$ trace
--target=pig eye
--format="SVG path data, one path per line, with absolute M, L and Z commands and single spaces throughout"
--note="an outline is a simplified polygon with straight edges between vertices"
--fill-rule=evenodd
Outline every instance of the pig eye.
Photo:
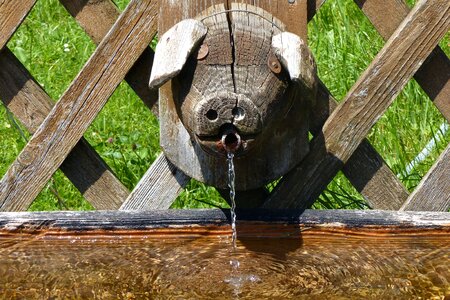
M 206 117 L 211 121 L 213 121 L 217 119 L 218 118 L 218 114 L 216 110 L 212 109 L 209 109 L 206 113 Z

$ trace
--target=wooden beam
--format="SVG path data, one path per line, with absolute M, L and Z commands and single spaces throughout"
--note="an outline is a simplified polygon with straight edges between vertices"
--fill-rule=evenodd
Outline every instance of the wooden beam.
M 168 209 L 184 187 L 189 182 L 190 178 L 178 169 L 161 153 L 139 182 L 135 188 L 120 208 L 120 210 L 141 210 L 164 209 Z
M 0 210 L 20 210 L 28 207 L 79 140 L 125 75 L 148 45 L 156 32 L 156 8 L 155 1 L 149 0 L 133 0 L 118 20 L 71 85 L 58 102 L 9 169 L 0 183 Z
M 445 0 L 423 0 L 418 2 L 408 16 L 395 32 L 368 68 L 349 92 L 345 99 L 325 123 L 322 134 L 314 139 L 311 144 L 311 151 L 301 164 L 283 178 L 264 207 L 277 207 L 304 208 L 309 207 L 329 182 L 348 160 L 372 127 L 393 101 L 395 97 L 413 75 L 448 30 L 450 25 L 450 3 Z
M 446 54 L 442 51 L 440 47 L 436 46 L 432 53 L 424 62 L 414 76 L 415 79 L 427 94 L 445 118 L 450 122 L 450 61 Z M 404 1 L 380 0 L 355 0 L 355 2 L 369 19 L 383 38 L 387 40 L 407 15 L 410 10 Z
M 128 190 L 123 185 L 115 176 L 102 159 L 83 137 L 73 149 L 61 166 L 61 169 L 83 195 L 96 209 L 117 209 L 129 194 Z M 22 123 L 30 133 L 34 133 L 50 112 L 53 105 L 53 101 L 38 84 L 27 70 L 7 47 L 0 51 L 0 64 L 2 67 L 0 70 L 0 98 L 6 106 Z
M 450 208 L 450 181 L 449 177 L 450 171 L 450 143 L 434 165 L 424 177 L 418 186 L 402 207 L 401 210 L 406 211 L 442 211 L 447 212 Z
M 99 44 L 117 20 L 120 14 L 119 10 L 111 0 L 60 0 L 61 3 L 91 38 L 95 44 Z M 153 61 L 154 53 L 150 47 L 147 47 L 128 73 L 125 78 L 127 82 L 150 110 L 158 117 L 158 108 L 157 104 L 158 96 L 158 90 L 149 89 L 148 84 Z
M 36 0 L 22 0 L 20 1 L 1 1 L 0 4 L 0 50 L 5 46 L 11 37 L 26 17 L 36 2 Z
M 368 140 L 364 139 L 344 166 L 342 170 L 344 174 L 350 181 L 359 193 L 360 192 L 371 208 L 387 210 L 398 210 L 408 197 L 408 193 L 406 189 L 397 177 L 392 171 L 378 152 L 373 148 Z M 322 128 L 332 111 L 336 109 L 338 103 L 333 97 L 322 82 L 320 82 L 318 91 L 316 104 L 311 119 L 311 131 L 314 136 L 320 135 Z M 380 186 L 386 187 L 380 190 Z
M 140 231 L 146 232 L 151 234 L 151 230 L 157 234 L 168 234 L 173 231 L 182 234 L 195 234 L 196 230 L 199 234 L 218 233 L 231 235 L 229 210 L 209 209 L 197 209 L 195 210 L 157 210 L 140 212 L 136 211 L 57 212 L 6 212 L 0 213 L 0 234 L 35 234 L 56 235 L 76 233 L 80 237 L 83 233 L 90 234 L 97 232 L 103 236 L 110 234 L 115 235 L 121 232 L 125 234 L 130 231 L 136 234 Z M 295 225 L 297 233 L 307 234 L 316 230 L 334 231 L 360 235 L 377 233 L 381 235 L 397 234 L 426 234 L 431 231 L 448 236 L 450 232 L 450 213 L 442 212 L 401 212 L 370 210 L 308 210 L 304 211 L 290 210 L 286 211 L 270 210 L 240 210 L 238 214 L 237 233 L 242 235 L 245 225 L 254 224 L 253 230 L 250 234 L 254 236 L 264 236 L 264 230 L 274 228 L 279 230 L 289 224 Z
M 368 201 L 371 206 L 375 208 L 386 209 L 398 209 L 407 197 L 407 193 L 396 177 L 382 160 L 380 156 L 375 151 L 370 152 L 371 146 L 364 147 L 362 152 L 358 150 L 355 154 L 358 153 L 364 157 L 371 157 L 367 162 L 353 159 L 348 163 L 349 167 L 344 169 L 345 174 Z M 66 9 L 71 13 L 85 30 L 93 39 L 97 43 L 102 39 L 117 16 L 118 12 L 111 1 L 89 1 L 77 0 L 73 1 L 61 0 Z M 386 193 L 380 193 L 377 187 L 379 181 L 386 183 L 394 188 L 389 190 L 388 195 L 383 195 Z M 325 1 L 321 0 L 316 2 L 308 0 L 309 11 L 315 12 Z M 154 206 L 149 203 L 143 203 L 143 207 L 159 207 L 160 203 L 166 203 L 166 200 L 158 200 L 154 197 L 158 195 L 153 193 L 153 197 L 147 198 L 156 201 Z M 137 71 L 135 76 L 144 86 L 148 81 L 148 76 L 138 76 L 142 71 Z M 289 25 L 290 30 L 298 30 L 298 34 L 302 34 L 301 27 L 306 29 L 306 26 L 296 26 L 295 22 Z M 296 14 L 303 4 L 296 2 L 294 10 L 290 9 L 288 14 Z M 146 191 L 139 191 L 139 189 L 144 188 L 145 184 L 139 184 L 133 193 L 137 195 L 142 193 L 146 194 Z M 326 117 L 320 119 L 320 129 L 323 124 L 329 115 L 329 111 L 326 107 L 321 113 L 327 111 Z M 160 170 L 161 174 L 170 174 L 172 170 L 158 167 L 155 170 Z M 136 203 L 133 205 L 124 203 L 123 209 L 137 209 Z M 333 98 L 329 104 L 334 109 L 337 105 Z M 93 17 L 102 14 L 101 21 Z M 155 174 L 151 175 L 147 173 L 147 177 L 154 178 Z M 314 2 L 314 10 L 311 10 L 311 2 Z M 291 7 L 291 5 L 286 2 L 284 5 Z M 127 200 L 129 204 L 133 196 Z M 388 201 L 382 201 L 385 199 L 393 199 Z M 313 15 L 310 13 L 310 20 Z M 96 19 L 96 23 L 91 21 Z M 142 182 L 146 181 L 143 177 Z
M 190 179 L 187 177 L 182 179 L 177 177 L 170 178 L 171 174 L 183 174 L 181 171 L 173 169 L 174 165 L 160 162 L 160 156 L 149 169 L 128 198 L 123 204 L 120 209 L 127 210 L 168 208 L 178 195 Z M 111 28 L 119 16 L 119 11 L 113 2 L 109 0 L 95 1 L 97 0 L 59 0 L 67 10 L 75 19 L 96 44 L 98 45 Z M 154 51 L 148 46 L 143 53 L 128 73 L 125 78 L 127 82 L 146 105 L 158 117 L 158 89 L 149 89 L 148 85 L 154 58 Z M 160 191 L 165 191 L 164 184 L 169 184 L 173 189 L 164 193 Z M 146 195 L 142 203 L 138 203 L 137 195 Z M 164 180 L 151 180 L 154 178 L 164 178 Z M 149 173 L 150 170 L 158 172 L 153 174 Z

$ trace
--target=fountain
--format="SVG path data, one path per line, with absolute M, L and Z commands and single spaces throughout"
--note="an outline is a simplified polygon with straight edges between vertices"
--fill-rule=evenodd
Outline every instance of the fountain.
M 340 298 L 373 299 L 447 299 L 450 295 L 450 227 L 448 213 L 365 211 L 307 211 L 239 210 L 247 203 L 238 197 L 240 192 L 258 190 L 284 175 L 301 161 L 309 151 L 308 117 L 315 100 L 318 82 L 314 60 L 301 36 L 287 31 L 288 26 L 271 13 L 253 5 L 236 3 L 215 5 L 193 14 L 191 9 L 176 15 L 176 1 L 162 1 L 160 14 L 172 16 L 159 21 L 160 42 L 157 47 L 150 82 L 151 88 L 160 88 L 161 147 L 170 162 L 191 177 L 221 189 L 229 189 L 231 210 L 51 212 L 41 213 L 0 213 L 0 292 L 3 298 L 22 299 L 84 298 L 89 299 L 152 299 L 156 298 L 207 299 L 263 299 L 284 298 L 307 299 Z

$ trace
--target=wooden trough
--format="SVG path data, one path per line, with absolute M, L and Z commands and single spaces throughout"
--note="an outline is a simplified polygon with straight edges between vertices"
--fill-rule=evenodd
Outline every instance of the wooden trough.
M 137 241 L 130 250 L 149 241 L 200 239 L 207 237 L 228 239 L 231 234 L 229 211 L 223 210 L 167 210 L 190 179 L 162 153 L 133 190 L 128 191 L 94 149 L 82 136 L 122 80 L 126 80 L 148 107 L 156 112 L 157 92 L 147 87 L 155 53 L 148 47 L 158 28 L 168 29 L 175 21 L 196 16 L 213 5 L 250 4 L 265 10 L 283 22 L 290 31 L 307 40 L 307 23 L 325 1 L 321 0 L 269 1 L 236 0 L 178 1 L 132 0 L 121 15 L 111 0 L 59 0 L 99 47 L 67 90 L 55 104 L 28 71 L 8 48 L 6 44 L 34 5 L 36 0 L 19 1 L 0 1 L 0 97 L 4 104 L 33 135 L 0 182 L 0 253 L 0 285 L 8 295 L 27 297 L 26 291 L 19 295 L 17 291 L 24 282 L 16 281 L 27 268 L 16 265 L 14 258 L 17 251 L 24 254 L 21 263 L 29 264 L 27 251 L 46 249 L 51 255 L 62 255 L 71 248 L 69 241 L 78 246 L 86 242 L 97 248 L 114 249 L 104 245 Z M 355 245 L 369 244 L 375 249 L 386 246 L 390 256 L 423 244 L 428 245 L 417 256 L 433 257 L 443 268 L 432 263 L 431 283 L 439 287 L 438 298 L 450 295 L 449 287 L 450 209 L 450 144 L 411 195 L 365 137 L 372 127 L 385 112 L 408 81 L 414 77 L 446 119 L 450 122 L 450 62 L 438 44 L 450 27 L 450 3 L 446 0 L 420 0 L 411 11 L 404 1 L 378 0 L 354 0 L 387 42 L 341 103 L 337 103 L 324 84 L 320 82 L 316 101 L 307 130 L 314 136 L 305 157 L 284 176 L 272 192 L 260 187 L 240 195 L 240 207 L 248 206 L 252 210 L 238 210 L 238 240 L 256 239 L 267 245 L 277 246 L 280 240 L 298 241 L 280 256 L 286 257 L 290 251 L 308 249 L 309 245 L 320 245 L 331 239 L 330 248 L 346 244 L 345 252 L 351 254 Z M 26 211 L 59 167 L 98 212 L 17 212 Z M 374 211 L 319 211 L 307 210 L 340 169 L 363 197 Z M 142 276 L 109 277 L 104 274 L 122 274 L 120 269 L 105 268 L 105 273 L 91 275 L 97 280 L 103 275 L 114 289 L 132 277 L 145 282 Z M 49 289 L 39 278 L 30 290 L 45 291 L 38 296 L 47 298 L 63 296 L 68 290 Z M 172 101 L 169 86 L 164 86 L 161 93 L 163 107 Z M 98 257 L 88 263 L 101 268 L 115 260 L 99 261 L 103 257 Z M 73 294 L 75 298 L 91 298 L 97 295 L 93 288 L 84 294 Z M 78 266 L 79 261 L 74 259 L 59 268 Z M 44 254 L 41 265 L 52 265 Z M 161 6 L 169 16 L 158 16 Z M 334 263 L 341 261 L 331 252 Z M 14 273 L 10 282 L 1 282 L 10 276 Z M 263 252 L 259 245 L 253 253 Z M 50 251 L 57 244 L 58 253 Z M 416 294 L 427 298 L 436 295 Z M 11 269 L 1 269 L 10 263 Z M 400 287 L 409 291 L 406 283 Z M 85 269 L 76 269 L 81 275 Z M 390 249 L 389 242 L 397 245 Z M 124 293 L 123 298 L 134 296 Z
M 329 210 L 284 211 L 262 210 L 239 210 L 237 248 L 232 248 L 229 210 L 156 210 L 143 212 L 103 211 L 92 212 L 0 213 L 0 284 L 2 295 L 8 298 L 25 298 L 29 299 L 59 297 L 109 299 L 113 298 L 134 299 L 146 299 L 180 297 L 185 299 L 238 298 L 246 299 L 301 298 L 343 297 L 373 299 L 409 299 L 413 298 L 440 299 L 450 295 L 450 213 Z
M 213 6 L 241 8 L 248 4 L 268 12 L 286 25 L 286 29 L 307 41 L 307 25 L 325 0 L 268 1 L 240 0 L 175 1 L 171 0 L 132 0 L 122 14 L 110 0 L 59 0 L 98 46 L 94 53 L 67 90 L 55 104 L 6 44 L 38 0 L 0 1 L 0 97 L 4 104 L 33 136 L 0 181 L 0 284 L 7 298 L 37 296 L 25 293 L 36 291 L 41 298 L 63 297 L 72 288 L 54 290 L 38 279 L 51 272 L 59 272 L 69 266 L 82 275 L 87 269 L 79 268 L 90 255 L 78 257 L 75 252 L 86 242 L 93 245 L 92 250 L 106 248 L 105 252 L 84 265 L 102 268 L 114 261 L 114 257 L 102 260 L 115 243 L 124 244 L 124 253 L 137 248 L 149 255 L 146 242 L 162 242 L 175 239 L 182 247 L 184 241 L 207 237 L 217 238 L 212 252 L 221 251 L 220 238 L 229 239 L 231 232 L 229 211 L 225 210 L 167 210 L 190 179 L 172 160 L 175 155 L 159 155 L 132 192 L 127 190 L 83 135 L 119 84 L 125 79 L 149 108 L 156 113 L 157 92 L 148 88 L 154 53 L 148 45 L 159 29 L 168 30 L 175 22 L 196 16 Z M 446 0 L 419 0 L 411 11 L 404 1 L 379 0 L 354 0 L 387 43 L 341 102 L 337 102 L 319 79 L 315 106 L 311 112 L 309 128 L 302 128 L 303 136 L 309 131 L 313 136 L 308 149 L 289 149 L 305 151 L 270 193 L 259 182 L 249 191 L 238 194 L 239 206 L 250 210 L 238 210 L 237 230 L 240 243 L 249 238 L 262 241 L 256 249 L 248 240 L 242 247 L 251 249 L 249 257 L 265 251 L 278 259 L 287 257 L 291 250 L 307 252 L 310 244 L 321 255 L 334 247 L 350 254 L 367 244 L 374 249 L 386 248 L 381 252 L 357 252 L 364 259 L 377 257 L 381 253 L 392 258 L 384 261 L 391 271 L 397 255 L 419 249 L 412 261 L 419 265 L 429 258 L 434 262 L 424 270 L 430 290 L 438 286 L 438 294 L 408 294 L 427 298 L 448 296 L 450 232 L 450 144 L 411 195 L 366 138 L 371 128 L 386 111 L 407 82 L 414 77 L 445 118 L 450 122 L 450 62 L 438 43 L 450 28 L 450 2 Z M 25 212 L 59 167 L 98 212 Z M 314 211 L 308 209 L 337 173 L 341 170 L 374 211 Z M 137 286 L 148 279 L 159 279 L 158 275 L 120 273 L 145 265 L 141 254 L 134 265 L 99 272 L 92 271 L 92 283 L 104 279 L 112 291 L 132 278 L 137 278 Z M 27 250 L 38 256 L 44 267 L 51 267 L 54 262 L 48 259 L 59 255 L 64 263 L 55 270 L 38 270 L 37 281 L 26 291 L 19 288 L 31 282 L 17 280 L 32 273 L 34 260 L 29 258 Z M 174 119 L 174 127 L 162 128 L 163 144 L 175 143 L 172 152 L 180 150 L 188 139 L 177 141 L 170 131 L 180 127 L 180 120 Z M 173 117 L 165 108 L 173 101 L 170 85 L 161 87 L 161 119 Z M 340 269 L 335 266 L 342 260 L 331 251 L 322 275 Z M 73 294 L 74 298 L 112 298 L 108 291 L 100 295 L 94 287 L 85 294 Z M 196 269 L 185 274 L 184 279 L 200 273 L 197 283 L 214 276 Z M 280 254 L 276 248 L 281 240 L 297 241 Z M 300 267 L 308 257 L 300 256 L 288 264 Z M 304 286 L 314 294 L 318 276 Z M 315 273 L 315 264 L 307 270 L 295 270 L 306 276 Z M 408 283 L 388 282 L 409 292 Z M 157 292 L 138 294 L 140 298 L 162 296 Z M 387 296 L 370 290 L 354 297 L 369 295 Z M 137 295 L 125 293 L 121 298 L 132 298 Z M 348 291 L 340 290 L 339 296 L 349 296 Z M 251 165 L 244 161 L 247 170 L 251 176 Z M 327 248 L 320 248 L 329 241 L 335 241 Z M 63 256 L 70 249 L 74 258 Z M 9 272 L 18 272 L 9 282 Z M 180 298 L 196 298 L 190 293 Z M 181 264 L 174 273 L 185 269 Z M 339 289 L 347 285 L 341 280 Z M 401 262 L 408 263 L 408 255 Z
M 202 1 L 181 1 L 177 7 L 173 1 L 132 1 L 121 15 L 111 0 L 93 1 L 60 1 L 99 47 L 52 109 L 53 101 L 6 45 L 8 41 L 37 1 L 27 0 L 18 5 L 13 1 L 0 2 L 0 97 L 4 104 L 33 135 L 0 182 L 0 211 L 22 211 L 28 208 L 59 167 L 94 208 L 101 210 L 134 210 L 167 209 L 190 179 L 162 153 L 133 190 L 129 192 L 93 148 L 82 136 L 120 82 L 125 79 L 149 108 L 153 109 L 158 99 L 157 91 L 147 88 L 154 54 L 148 45 L 157 31 L 158 23 L 164 28 L 169 28 L 173 15 L 183 19 L 182 5 L 187 17 L 192 17 L 214 5 L 223 4 L 227 6 L 233 1 L 218 0 Z M 446 148 L 414 192 L 409 193 L 381 156 L 365 138 L 374 124 L 386 111 L 409 79 L 414 78 L 429 96 L 446 120 L 450 121 L 449 88 L 450 61 L 437 44 L 450 28 L 449 4 L 446 0 L 419 1 L 411 11 L 403 1 L 354 0 L 387 43 L 339 105 L 324 85 L 319 83 L 316 105 L 311 114 L 309 130 L 314 137 L 310 144 L 310 150 L 301 162 L 285 175 L 270 195 L 264 187 L 249 191 L 242 199 L 259 199 L 246 205 L 252 207 L 304 209 L 310 207 L 340 169 L 366 201 L 371 208 L 389 210 L 449 211 L 450 205 L 450 182 L 448 178 L 450 146 Z M 269 12 L 284 23 L 288 30 L 307 40 L 306 25 L 325 1 L 252 1 L 240 0 L 235 3 L 253 4 Z M 161 7 L 166 7 L 172 15 L 166 17 L 158 15 Z

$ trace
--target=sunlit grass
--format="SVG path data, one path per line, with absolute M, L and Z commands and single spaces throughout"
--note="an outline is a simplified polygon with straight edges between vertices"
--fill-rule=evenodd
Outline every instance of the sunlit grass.
M 95 50 L 95 45 L 57 0 L 40 0 L 9 43 L 9 47 L 44 88 L 54 101 L 58 100 Z M 309 25 L 309 43 L 318 64 L 319 76 L 339 102 L 343 98 L 385 43 L 370 23 L 352 1 L 328 0 Z M 122 83 L 84 135 L 129 190 L 133 188 L 160 152 L 158 122 L 126 83 Z M 387 112 L 370 132 L 369 139 L 410 191 L 415 187 L 442 151 L 450 141 L 450 132 L 446 133 L 426 160 L 416 166 L 410 174 L 405 174 L 405 168 L 436 134 L 444 119 L 415 81 L 411 80 Z M 29 209 L 36 210 L 56 210 L 63 209 L 84 210 L 92 208 L 64 175 L 59 170 Z M 24 146 L 29 135 L 21 136 L 18 126 L 1 105 L 0 110 L 0 176 L 4 174 Z M 314 208 L 365 208 L 364 200 L 340 172 L 315 204 Z M 192 180 L 173 204 L 172 208 L 204 208 L 228 206 L 215 189 Z M 448 56 L 449 34 L 440 44 Z M 126 7 L 128 0 L 115 1 L 121 11 Z

